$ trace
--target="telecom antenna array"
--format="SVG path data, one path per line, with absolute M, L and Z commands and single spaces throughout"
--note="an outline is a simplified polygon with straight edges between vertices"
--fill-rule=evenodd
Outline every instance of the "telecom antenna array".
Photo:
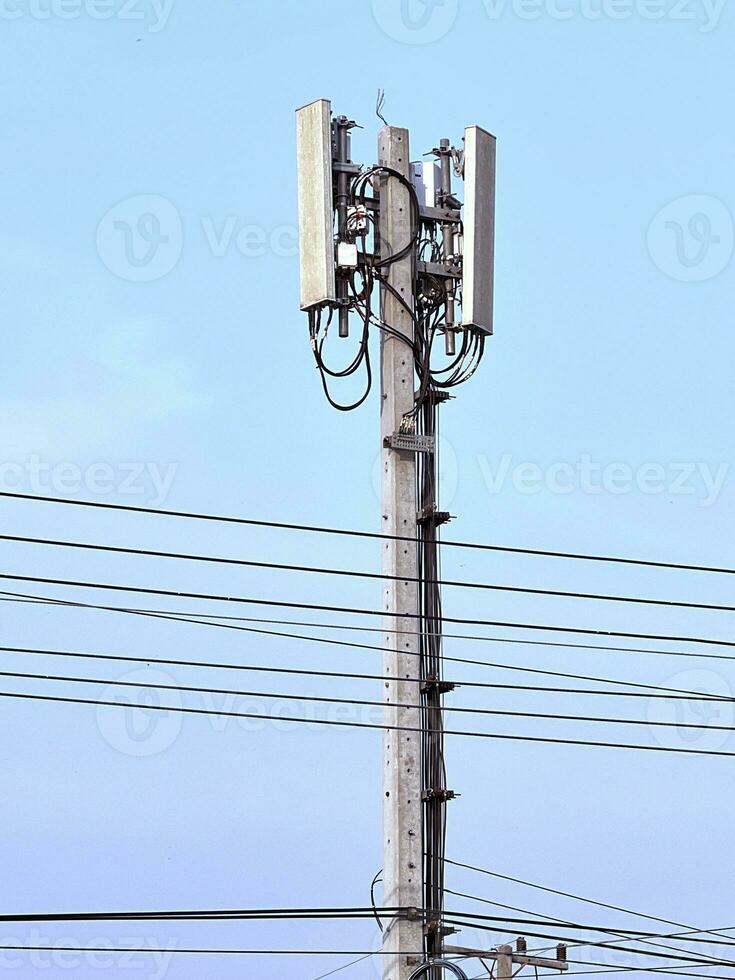
M 359 407 L 369 395 L 372 379 L 370 330 L 380 333 L 383 564 L 384 658 L 384 906 L 401 912 L 384 918 L 384 980 L 440 979 L 447 971 L 462 978 L 464 972 L 444 959 L 448 929 L 444 924 L 444 855 L 447 805 L 456 795 L 446 784 L 443 730 L 443 699 L 452 686 L 443 680 L 442 623 L 438 551 L 439 527 L 451 518 L 437 503 L 436 440 L 438 406 L 477 369 L 493 326 L 496 137 L 477 125 L 466 128 L 461 148 L 442 138 L 423 162 L 411 163 L 408 129 L 386 125 L 378 134 L 378 163 L 367 166 L 352 162 L 351 135 L 356 124 L 349 116 L 333 116 L 330 101 L 321 99 L 297 110 L 301 307 L 308 315 L 310 342 L 326 397 L 334 408 L 346 411 Z M 339 339 L 355 348 L 344 368 L 330 367 L 325 359 L 327 339 L 334 322 Z M 353 377 L 365 379 L 354 400 L 338 401 L 333 389 Z M 454 195 L 454 182 L 463 183 L 463 203 Z M 352 323 L 359 323 L 358 336 L 349 341 Z M 420 727 L 420 734 L 395 730 Z

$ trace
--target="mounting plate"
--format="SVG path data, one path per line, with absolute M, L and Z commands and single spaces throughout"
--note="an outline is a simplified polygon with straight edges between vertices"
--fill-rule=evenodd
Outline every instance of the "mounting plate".
M 431 453 L 435 453 L 435 437 L 433 436 L 397 433 L 384 439 L 384 448 L 389 448 L 398 451 Z

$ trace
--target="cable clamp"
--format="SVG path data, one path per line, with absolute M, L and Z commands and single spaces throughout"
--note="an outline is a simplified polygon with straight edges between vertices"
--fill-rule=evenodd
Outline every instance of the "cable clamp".
M 417 512 L 416 523 L 420 526 L 425 526 L 432 525 L 436 527 L 440 526 L 452 520 L 453 516 L 449 512 L 436 510 L 436 505 L 430 505 Z
M 422 800 L 425 802 L 433 800 L 438 800 L 444 803 L 456 799 L 458 795 L 452 790 L 441 788 L 429 788 L 422 793 Z
M 439 680 L 435 675 L 429 675 L 421 685 L 421 694 L 436 693 L 442 695 L 454 691 L 456 687 L 455 683 L 449 681 Z
M 443 925 L 439 912 L 433 910 L 427 914 L 433 917 L 428 920 L 423 931 L 427 935 L 434 933 L 438 934 L 442 939 L 457 933 L 456 928 Z
M 439 388 L 431 388 L 426 397 L 432 402 L 437 405 L 453 399 L 454 397 L 448 390 Z

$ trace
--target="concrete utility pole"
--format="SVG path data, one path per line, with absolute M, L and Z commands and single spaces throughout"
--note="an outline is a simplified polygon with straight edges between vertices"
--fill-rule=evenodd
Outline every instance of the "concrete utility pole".
M 410 165 L 409 130 L 386 125 L 379 133 L 377 167 L 352 163 L 349 131 L 357 125 L 349 116 L 333 116 L 331 102 L 322 98 L 297 110 L 301 307 L 308 317 L 310 345 L 325 395 L 332 407 L 349 412 L 366 402 L 372 383 L 368 340 L 371 326 L 381 330 L 382 545 L 384 638 L 384 907 L 398 910 L 383 921 L 384 980 L 436 980 L 447 971 L 462 979 L 463 970 L 442 958 L 444 940 L 453 930 L 443 926 L 444 890 L 445 805 L 456 795 L 447 788 L 444 764 L 442 698 L 454 685 L 443 681 L 441 596 L 439 589 L 438 527 L 450 518 L 438 508 L 436 462 L 437 407 L 476 372 L 493 329 L 492 297 L 495 182 L 495 138 L 477 126 L 466 127 L 461 149 L 444 140 L 432 152 L 440 163 Z M 362 320 L 360 347 L 350 365 L 335 371 L 325 359 L 325 344 L 332 319 L 337 319 L 339 337 L 349 338 L 350 317 Z M 354 401 L 335 400 L 331 381 L 355 378 L 362 369 L 366 386 Z M 432 363 L 432 344 L 444 333 L 449 362 Z M 452 192 L 452 174 L 464 181 L 464 206 Z M 380 288 L 380 313 L 373 308 L 375 285 Z
M 423 905 L 423 868 L 421 761 L 421 737 L 418 733 L 387 730 L 384 739 L 384 905 L 420 909 Z M 385 447 L 387 442 L 400 428 L 403 417 L 414 408 L 414 362 L 407 344 L 383 333 L 381 343 L 382 530 L 384 534 L 414 537 L 417 529 L 416 454 Z M 420 725 L 420 663 L 417 619 L 385 616 L 385 629 L 404 632 L 386 632 L 384 662 L 385 700 L 402 706 L 384 708 L 385 725 L 416 728 Z M 383 545 L 383 572 L 398 579 L 387 579 L 383 591 L 383 610 L 419 614 L 417 579 L 417 548 L 409 542 L 386 540 Z M 395 918 L 386 925 L 384 936 L 384 980 L 407 980 L 420 964 L 424 939 L 421 918 Z M 411 236 L 411 202 L 408 189 L 396 179 L 382 178 L 380 186 L 380 226 L 381 256 L 393 254 L 405 247 Z M 388 125 L 379 132 L 378 162 L 409 177 L 409 130 Z M 388 267 L 387 280 L 412 311 L 414 307 L 414 250 Z M 381 320 L 413 340 L 414 328 L 412 317 L 391 290 L 381 286 Z

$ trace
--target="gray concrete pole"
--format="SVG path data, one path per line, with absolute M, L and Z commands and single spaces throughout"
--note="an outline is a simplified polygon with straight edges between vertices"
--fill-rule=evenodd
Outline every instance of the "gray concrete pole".
M 384 741 L 384 905 L 420 909 L 423 904 L 421 765 L 420 734 L 386 731 Z M 384 660 L 385 700 L 402 706 L 383 708 L 385 724 L 417 728 L 421 721 L 419 684 L 400 681 L 419 678 L 419 649 L 416 619 L 385 617 L 385 628 L 407 631 L 404 635 L 386 632 Z M 382 448 L 382 533 L 414 537 L 417 529 L 416 455 Z M 402 418 L 414 405 L 414 368 L 412 352 L 405 342 L 381 335 L 381 429 L 382 441 L 399 431 Z M 417 583 L 408 580 L 417 577 L 417 549 L 410 542 L 384 541 L 382 571 L 399 579 L 386 581 L 383 591 L 383 610 L 418 613 Z M 408 190 L 395 177 L 383 177 L 380 186 L 380 223 L 381 255 L 395 254 L 409 242 L 411 234 L 411 203 Z M 404 919 L 390 921 L 384 935 L 384 980 L 407 980 L 422 960 L 418 955 L 423 947 L 423 922 Z M 407 129 L 386 126 L 379 132 L 378 162 L 409 177 L 409 134 Z M 415 257 L 412 253 L 387 267 L 389 283 L 413 311 L 413 273 Z M 387 324 L 413 339 L 413 318 L 389 290 L 381 286 L 381 316 Z

